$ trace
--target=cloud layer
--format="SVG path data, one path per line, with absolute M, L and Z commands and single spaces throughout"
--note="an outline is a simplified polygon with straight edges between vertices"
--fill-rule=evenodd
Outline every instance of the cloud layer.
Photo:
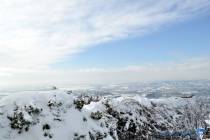
M 58 0 L 5 0 L 1 0 L 0 5 L 0 76 L 11 76 L 18 72 L 21 73 L 33 73 L 45 70 L 49 70 L 49 65 L 62 61 L 67 56 L 71 56 L 76 53 L 83 51 L 96 44 L 127 37 L 131 35 L 144 35 L 145 33 L 154 31 L 163 25 L 180 20 L 185 20 L 186 18 L 194 16 L 198 14 L 205 13 L 210 9 L 210 0 L 158 0 L 99 0 Z
M 53 85 L 57 85 L 59 87 L 74 87 L 76 83 L 77 86 L 84 84 L 86 85 L 93 84 L 103 84 L 120 83 L 124 83 L 146 81 L 173 80 L 191 80 L 210 79 L 210 58 L 207 59 L 203 58 L 187 60 L 179 63 L 173 63 L 153 64 L 141 66 L 137 65 L 138 66 L 129 66 L 121 68 L 104 69 L 92 68 L 88 69 L 72 70 L 53 70 L 47 69 L 43 70 L 26 72 L 25 70 L 21 71 L 13 72 L 14 75 L 10 75 L 6 74 L 4 75 L 0 75 L 1 80 L 0 83 L 0 89 L 5 88 L 25 88 L 48 87 Z

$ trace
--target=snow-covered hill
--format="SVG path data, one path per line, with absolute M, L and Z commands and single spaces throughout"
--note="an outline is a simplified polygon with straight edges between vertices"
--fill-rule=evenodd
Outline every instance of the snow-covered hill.
M 41 91 L 19 92 L 4 96 L 0 100 L 0 140 L 44 140 L 48 139 L 55 140 L 98 140 L 102 139 L 107 140 L 113 140 L 142 139 L 159 138 L 167 133 L 174 134 L 173 132 L 184 132 L 191 131 L 196 127 L 205 127 L 206 125 L 205 120 L 209 120 L 209 98 L 202 99 L 190 98 L 191 99 L 177 98 L 173 97 L 165 99 L 147 99 L 138 95 L 100 95 L 102 96 L 76 93 L 70 91 L 62 90 L 50 90 L 48 91 Z

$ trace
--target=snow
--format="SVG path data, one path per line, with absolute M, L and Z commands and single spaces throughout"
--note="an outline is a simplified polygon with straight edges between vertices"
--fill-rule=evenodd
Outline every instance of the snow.
M 194 103 L 194 99 L 185 99 L 174 97 L 155 99 L 148 99 L 142 96 L 135 94 L 109 95 L 105 95 L 96 100 L 89 103 L 85 103 L 82 109 L 76 108 L 75 101 L 80 99 L 79 93 L 68 94 L 66 89 L 61 89 L 59 90 L 37 91 L 27 91 L 14 93 L 5 95 L 0 98 L 0 140 L 44 140 L 48 139 L 55 140 L 72 140 L 77 138 L 82 140 L 82 137 L 87 140 L 91 139 L 90 133 L 95 136 L 98 134 L 107 134 L 103 138 L 103 140 L 113 140 L 114 138 L 109 134 L 110 130 L 113 130 L 114 135 L 118 140 L 117 133 L 119 131 L 126 134 L 130 130 L 133 123 L 137 126 L 135 131 L 143 132 L 143 130 L 147 130 L 145 135 L 139 135 L 145 138 L 150 135 L 150 133 L 163 131 L 161 127 L 163 127 L 169 131 L 172 131 L 175 126 L 178 128 L 182 116 L 176 112 L 178 111 L 184 113 L 183 107 L 189 104 L 189 102 Z M 21 129 L 20 135 L 19 133 L 20 129 L 13 129 L 11 126 L 11 121 L 9 118 L 14 117 L 16 112 L 16 114 L 23 113 L 23 120 L 30 123 L 28 131 Z M 91 118 L 91 113 L 99 111 L 103 116 L 98 120 Z M 125 126 L 121 127 L 118 123 L 120 121 L 125 121 Z M 50 125 L 50 129 L 42 129 L 45 124 Z M 30 112 L 30 109 L 38 109 L 38 112 Z
M 74 138 L 75 133 L 87 135 L 89 131 L 100 131 L 104 132 L 107 129 L 99 127 L 100 123 L 96 122 L 89 117 L 90 112 L 88 109 L 80 111 L 73 107 L 74 96 L 69 95 L 62 91 L 47 91 L 43 92 L 38 92 L 32 93 L 34 92 L 21 93 L 10 95 L 0 99 L 0 112 L 4 114 L 0 116 L 0 139 L 11 140 L 42 140 L 47 139 L 43 135 L 42 124 L 48 124 L 52 127 L 49 131 L 53 136 L 52 140 L 58 140 L 62 137 L 62 140 L 68 140 Z M 28 132 L 23 132 L 20 134 L 13 130 L 9 126 L 9 121 L 7 118 L 7 116 L 12 114 L 16 106 L 22 107 L 26 105 L 29 105 L 38 107 L 43 109 L 39 117 L 39 123 L 36 125 L 30 127 Z M 55 102 L 62 102 L 62 107 L 58 108 L 54 106 L 51 110 L 47 105 L 49 100 L 53 100 Z M 33 120 L 32 116 L 27 113 L 23 108 L 19 109 L 22 110 L 24 115 L 24 119 L 29 121 Z M 62 122 L 55 121 L 55 116 L 61 116 Z M 86 116 L 87 120 L 85 123 L 83 120 Z M 106 138 L 109 139 L 109 137 Z

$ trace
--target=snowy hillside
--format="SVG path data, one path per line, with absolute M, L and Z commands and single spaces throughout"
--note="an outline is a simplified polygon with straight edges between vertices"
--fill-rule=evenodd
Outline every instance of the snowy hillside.
M 15 93 L 1 97 L 0 102 L 0 140 L 44 140 L 48 139 L 55 140 L 102 140 L 115 140 L 140 139 L 159 138 L 166 133 L 174 134 L 173 132 L 191 131 L 196 127 L 200 126 L 204 127 L 208 124 L 204 122 L 209 119 L 209 99 L 193 98 L 188 99 L 171 97 L 166 99 L 148 99 L 138 95 L 99 95 L 89 95 L 87 92 L 82 94 L 65 90 L 51 90 L 47 91 L 39 91 L 21 92 Z

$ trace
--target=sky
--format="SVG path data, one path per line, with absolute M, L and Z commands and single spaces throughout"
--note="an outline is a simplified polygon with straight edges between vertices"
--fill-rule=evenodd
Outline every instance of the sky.
M 210 79 L 210 0 L 131 0 L 93 0 L 89 1 L 85 0 L 16 0 L 11 1 L 5 0 L 0 0 L 0 88 L 23 86 L 21 87 L 51 85 L 63 85 L 68 86 L 72 84 L 102 84 L 149 81 L 164 80 L 187 80 Z

